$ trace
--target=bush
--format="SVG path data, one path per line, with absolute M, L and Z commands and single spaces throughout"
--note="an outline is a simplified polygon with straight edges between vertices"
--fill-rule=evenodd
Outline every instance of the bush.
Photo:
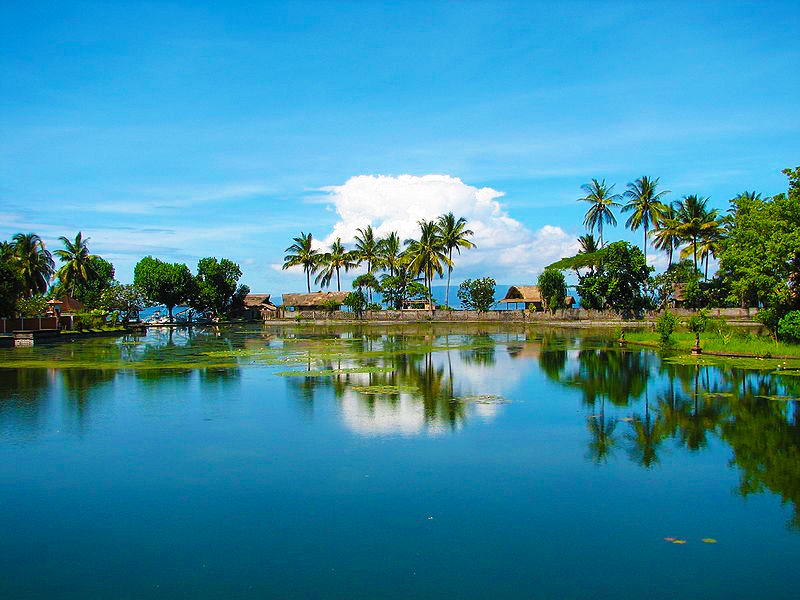
M 554 313 L 558 308 L 564 308 L 567 289 L 564 276 L 562 272 L 554 269 L 546 269 L 540 275 L 537 282 L 543 302 L 545 310 L 549 310 Z
M 349 308 L 358 317 L 360 317 L 367 306 L 368 302 L 366 296 L 362 290 L 360 288 L 354 292 L 349 292 L 342 303 Z
M 29 299 L 20 299 L 17 303 L 17 311 L 24 317 L 36 317 L 47 314 L 48 306 L 47 299 L 42 296 L 35 296 Z
M 679 321 L 676 315 L 667 310 L 658 318 L 656 324 L 656 330 L 659 335 L 660 344 L 665 346 L 670 344 L 672 334 L 678 326 Z
M 73 322 L 73 329 L 81 331 L 102 328 L 105 324 L 105 311 L 97 309 L 81 311 L 76 313 Z
M 378 311 L 382 310 L 382 306 L 378 303 L 372 302 L 367 305 L 366 310 L 371 311 Z
M 788 313 L 778 321 L 778 335 L 781 340 L 795 343 L 800 342 L 800 310 L 796 310 Z
M 332 299 L 325 300 L 321 305 L 323 309 L 329 312 L 332 312 L 336 310 L 340 307 L 340 303 L 335 300 L 336 299 L 330 298 Z
M 701 310 L 700 312 L 694 315 L 685 321 L 685 325 L 691 332 L 695 334 L 695 347 L 699 349 L 700 341 L 700 333 L 706 331 L 709 321 L 707 311 Z
M 777 333 L 781 316 L 777 309 L 773 307 L 768 308 L 763 308 L 757 311 L 757 312 L 754 316 L 754 320 L 763 324 L 768 330 L 773 339 L 777 339 Z

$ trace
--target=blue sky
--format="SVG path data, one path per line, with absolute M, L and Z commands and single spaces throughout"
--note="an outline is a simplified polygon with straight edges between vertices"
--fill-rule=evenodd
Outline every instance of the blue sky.
M 279 293 L 304 289 L 302 274 L 278 271 L 284 249 L 302 229 L 324 242 L 368 223 L 385 229 L 413 227 L 415 219 L 443 207 L 470 217 L 478 225 L 482 249 L 457 262 L 454 278 L 492 275 L 501 283 L 531 283 L 543 265 L 571 250 L 583 230 L 580 185 L 594 177 L 617 183 L 617 191 L 642 174 L 659 177 L 674 199 L 696 192 L 722 208 L 735 193 L 753 189 L 768 195 L 787 189 L 781 168 L 799 165 L 800 18 L 793 2 L 586 3 L 429 2 L 229 3 L 4 3 L 0 29 L 0 239 L 21 231 L 36 231 L 55 249 L 59 235 L 88 234 L 92 251 L 113 261 L 120 281 L 131 281 L 133 265 L 145 254 L 194 266 L 204 255 L 236 259 L 252 291 Z M 641 241 L 641 235 L 620 228 L 607 230 L 605 238 Z

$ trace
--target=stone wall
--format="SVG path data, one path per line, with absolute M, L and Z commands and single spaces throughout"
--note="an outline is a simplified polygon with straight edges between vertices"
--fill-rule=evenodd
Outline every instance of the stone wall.
M 601 322 L 605 321 L 614 322 L 626 320 L 616 311 L 604 311 L 579 309 L 562 309 L 553 314 L 549 312 L 536 312 L 519 309 L 509 310 L 492 310 L 484 312 L 461 310 L 402 310 L 366 311 L 360 320 L 367 321 L 396 322 L 416 322 L 425 321 L 448 322 L 564 322 L 572 321 Z M 332 311 L 303 311 L 295 314 L 290 312 L 286 313 L 286 319 L 291 320 L 299 315 L 304 320 L 333 321 L 349 321 L 356 320 L 352 312 Z M 756 309 L 726 308 L 709 310 L 709 316 L 720 316 L 732 321 L 752 321 Z M 654 321 L 661 315 L 663 311 L 648 311 L 641 320 Z M 688 317 L 696 312 L 685 309 L 671 309 L 673 313 L 680 317 Z

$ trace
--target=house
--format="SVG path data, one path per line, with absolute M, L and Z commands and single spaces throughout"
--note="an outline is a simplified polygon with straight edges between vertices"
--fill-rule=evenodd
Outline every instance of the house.
M 278 318 L 281 310 L 270 301 L 271 294 L 247 294 L 243 302 L 244 306 L 240 311 L 242 318 L 253 320 L 265 320 Z
M 505 305 L 513 304 L 513 308 L 520 308 L 539 311 L 544 310 L 544 302 L 538 286 L 510 286 L 504 298 L 498 302 L 507 304 Z M 565 304 L 567 308 L 571 308 L 575 305 L 575 300 L 573 296 L 567 296 L 565 299 Z
M 320 292 L 293 294 L 283 294 L 282 299 L 283 307 L 288 310 L 297 311 L 330 310 L 328 309 L 339 310 L 349 292 Z
M 79 301 L 66 294 L 61 298 L 48 301 L 48 311 L 57 318 L 58 327 L 65 329 L 73 329 L 74 325 L 74 318 L 77 313 L 86 310 L 86 307 Z

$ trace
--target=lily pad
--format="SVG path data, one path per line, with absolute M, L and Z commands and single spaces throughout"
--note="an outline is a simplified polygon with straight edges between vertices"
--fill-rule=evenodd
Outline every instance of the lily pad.
M 468 403 L 483 404 L 507 404 L 511 402 L 499 395 L 485 394 L 467 396 L 453 399 L 453 401 L 468 404 Z
M 372 385 L 370 386 L 352 386 L 352 389 L 357 392 L 368 395 L 394 395 L 402 393 L 413 393 L 419 390 L 413 386 L 391 385 Z

